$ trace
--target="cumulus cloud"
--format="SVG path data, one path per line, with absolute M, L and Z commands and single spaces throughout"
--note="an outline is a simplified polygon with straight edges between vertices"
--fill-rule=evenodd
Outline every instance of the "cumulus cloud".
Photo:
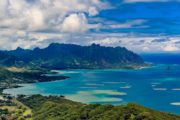
M 0 0 L 0 28 L 1 33 L 0 34 L 1 41 L 0 46 L 9 41 L 14 44 L 11 46 L 6 46 L 6 49 L 12 49 L 18 45 L 26 48 L 30 48 L 34 46 L 34 44 L 38 44 L 38 40 L 32 42 L 32 36 L 29 36 L 36 33 L 34 32 L 41 33 L 39 32 L 45 33 L 38 37 L 33 39 L 40 39 L 49 34 L 53 33 L 60 34 L 65 33 L 63 34 L 82 33 L 87 31 L 90 29 L 94 29 L 98 28 L 98 24 L 94 24 L 90 23 L 88 19 L 97 15 L 100 11 L 109 7 L 109 4 L 100 0 L 72 0 L 70 1 L 64 0 L 12 0 Z
M 87 19 L 84 14 L 71 14 L 65 18 L 62 24 L 62 31 L 66 32 L 70 32 L 75 33 L 78 31 L 79 32 L 83 32 L 87 31 L 89 27 L 88 26 Z
M 58 30 L 56 26 L 61 26 L 62 23 L 65 17 L 72 13 L 86 13 L 90 15 L 88 16 L 93 16 L 97 14 L 101 9 L 105 9 L 107 6 L 107 4 L 98 0 L 86 0 L 88 1 L 80 0 L 72 0 L 71 2 L 64 0 L 39 0 L 32 2 L 27 2 L 27 0 L 15 0 L 17 1 L 11 0 L 1 0 L 0 3 L 0 9 L 1 13 L 0 17 L 1 23 L 0 27 L 12 28 L 28 30 L 29 31 L 42 30 L 46 28 L 49 28 Z M 76 18 L 82 19 L 82 21 L 86 19 L 86 15 L 81 16 L 79 14 Z
M 98 15 L 100 11 L 111 7 L 108 3 L 101 0 L 70 0 L 72 1 L 64 0 L 0 0 L 0 32 L 0 49 L 15 49 L 19 46 L 28 49 L 39 47 L 43 48 L 48 46 L 50 42 L 69 43 L 85 45 L 89 45 L 95 43 L 107 46 L 123 46 L 127 48 L 136 52 L 154 52 L 158 51 L 162 52 L 167 51 L 180 51 L 180 44 L 179 44 L 180 37 L 172 37 L 162 36 L 155 37 L 150 34 L 147 35 L 128 32 L 121 33 L 117 30 L 130 30 L 134 29 L 139 30 L 139 28 L 144 29 L 148 28 L 148 20 L 138 19 L 133 19 L 121 21 L 116 21 L 100 18 Z M 126 3 L 141 2 L 151 2 L 155 0 L 125 0 Z

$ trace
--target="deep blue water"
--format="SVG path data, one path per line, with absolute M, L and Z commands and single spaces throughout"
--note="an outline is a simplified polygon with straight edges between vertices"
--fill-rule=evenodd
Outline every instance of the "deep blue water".
M 150 68 L 146 68 L 138 70 L 78 70 L 58 71 L 60 75 L 66 75 L 72 77 L 66 80 L 50 82 L 29 84 L 24 85 L 24 87 L 4 90 L 4 92 L 14 94 L 12 95 L 21 94 L 33 94 L 56 95 L 65 95 L 69 99 L 76 101 L 87 103 L 99 103 L 104 104 L 102 103 L 115 104 L 124 104 L 130 102 L 135 102 L 146 106 L 152 108 L 164 111 L 180 114 L 180 65 L 168 65 L 160 64 Z M 171 67 L 168 70 L 167 67 L 169 66 Z
M 141 57 L 145 60 L 143 61 L 151 62 L 157 64 L 180 64 L 180 52 L 179 54 L 177 53 L 172 53 L 174 54 L 170 53 L 172 54 L 168 53 L 170 54 L 166 53 L 161 53 L 157 54 L 158 53 L 154 54 L 141 54 Z

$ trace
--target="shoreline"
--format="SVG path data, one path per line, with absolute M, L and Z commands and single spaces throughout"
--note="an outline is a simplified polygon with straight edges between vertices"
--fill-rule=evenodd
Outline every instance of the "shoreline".
M 7 94 L 5 93 L 4 92 L 5 89 L 10 89 L 24 87 L 22 84 L 31 84 L 36 83 L 51 82 L 60 81 L 65 80 L 71 77 L 67 76 L 66 76 L 62 74 L 63 75 L 58 76 L 57 74 L 61 74 L 62 73 L 57 71 L 61 71 L 76 70 L 93 70 L 91 71 L 96 70 L 140 70 L 148 68 L 155 66 L 154 64 L 146 64 L 146 66 L 142 66 L 144 65 L 140 66 L 131 68 L 130 69 L 126 68 L 109 68 L 105 69 L 101 68 L 103 69 L 99 68 L 95 69 L 94 68 L 90 69 L 91 68 L 85 69 L 68 69 L 54 70 L 50 70 L 46 73 L 41 73 L 39 76 L 48 78 L 50 80 L 39 80 L 28 82 L 21 83 L 15 84 L 14 85 L 14 86 L 7 88 L 5 88 L 1 89 L 0 94 Z
M 70 78 L 70 77 L 62 75 L 58 76 L 56 76 L 54 75 L 58 73 L 53 73 L 49 71 L 45 73 L 46 72 L 40 71 L 42 72 L 34 73 L 33 72 L 27 73 L 13 73 L 14 76 L 13 77 L 11 76 L 10 78 L 0 81 L 1 85 L 0 83 L 1 87 L 0 85 L 0 94 L 5 94 L 2 92 L 6 89 L 11 89 L 16 88 L 23 87 L 22 84 L 29 84 L 34 83 L 49 82 L 56 81 L 65 80 L 69 78 Z M 48 76 L 45 74 L 52 74 L 52 76 Z M 13 82 L 9 84 L 9 81 L 13 81 Z
M 63 71 L 62 71 L 62 74 L 58 73 L 61 72 L 61 70 L 52 70 L 52 71 L 56 71 L 56 74 L 54 75 L 59 74 L 59 75 L 67 75 L 63 73 Z M 60 80 L 53 80 L 53 81 L 43 81 L 43 82 L 54 82 L 54 81 L 60 81 Z M 50 96 L 61 96 L 60 94 L 58 95 L 57 94 L 52 94 Z M 49 96 L 49 95 L 40 94 L 44 96 Z M 171 112 L 168 112 L 168 111 L 164 111 L 169 113 L 176 114 Z M 72 69 L 69 69 L 69 70 L 72 70 Z M 74 69 L 74 70 L 77 70 L 77 69 Z M 99 70 L 102 70 L 102 69 L 99 69 Z M 62 79 L 62 80 L 65 80 L 65 79 Z M 23 87 L 23 86 L 20 86 L 20 87 Z M 144 69 L 143 67 L 142 69 Z M 80 70 L 82 70 L 81 68 Z M 53 74 L 51 74 L 52 76 Z M 35 83 L 37 83 L 36 81 Z M 20 85 L 19 83 L 18 85 Z M 60 71 L 58 72 L 58 71 Z M 66 78 L 66 79 L 68 79 Z M 84 69 L 83 69 L 84 70 Z M 107 69 L 106 69 L 107 70 Z M 109 70 L 109 69 L 108 70 Z M 122 69 L 121 69 L 122 70 Z M 68 71 L 68 70 L 67 71 Z M 27 83 L 28 84 L 28 83 Z M 12 94 L 11 95 L 12 95 Z M 33 94 L 32 94 L 33 95 Z M 66 96 L 65 96 L 66 97 Z M 176 113 L 177 114 L 177 113 Z

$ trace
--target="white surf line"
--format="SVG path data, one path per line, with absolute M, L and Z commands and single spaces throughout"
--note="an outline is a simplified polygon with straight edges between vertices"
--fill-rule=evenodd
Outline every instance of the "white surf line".
M 170 105 L 179 106 L 180 106 L 180 102 L 174 102 L 170 103 Z
M 162 83 L 154 82 L 150 84 L 154 85 L 158 85 Z
M 121 92 L 113 90 L 95 90 L 91 92 L 94 94 L 100 94 L 113 95 L 127 95 L 127 93 L 123 92 Z
M 104 86 L 104 84 L 98 84 L 92 83 L 88 83 L 84 85 L 91 86 Z
M 150 85 L 153 87 L 158 86 L 156 85 L 152 84 L 154 85 Z
M 126 83 L 124 82 L 102 82 L 105 84 L 115 84 L 122 83 Z
M 132 87 L 133 86 L 128 85 L 126 86 L 119 87 L 122 89 L 128 89 Z
M 174 88 L 170 90 L 176 91 L 180 91 L 180 88 Z
M 166 88 L 159 88 L 158 86 L 162 84 L 158 82 L 154 82 L 150 84 L 152 85 L 151 86 L 153 90 L 158 91 L 166 91 L 168 89 Z
M 168 89 L 166 88 L 153 88 L 153 90 L 158 91 L 166 91 Z
M 78 87 L 81 88 L 85 89 L 90 88 L 98 88 L 95 86 L 85 86 L 83 87 Z
M 162 83 L 151 83 L 151 86 L 154 87 L 155 87 L 161 84 Z

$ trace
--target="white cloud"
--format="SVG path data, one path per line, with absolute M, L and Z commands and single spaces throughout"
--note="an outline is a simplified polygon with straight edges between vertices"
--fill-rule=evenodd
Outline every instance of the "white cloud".
M 56 27 L 61 25 L 63 20 L 69 15 L 73 13 L 78 13 L 82 14 L 86 13 L 90 15 L 88 16 L 93 16 L 98 14 L 100 10 L 108 8 L 108 4 L 99 0 L 85 0 L 87 1 L 81 0 L 72 0 L 71 2 L 64 0 L 38 0 L 34 2 L 27 2 L 27 0 L 15 0 L 17 1 L 11 0 L 0 0 L 0 13 L 1 11 L 0 19 L 1 23 L 0 25 L 1 29 L 5 27 L 5 28 L 14 29 L 21 29 L 29 31 L 43 30 L 46 29 L 56 30 L 60 31 L 60 27 Z M 83 17 L 79 17 L 79 15 L 78 14 L 78 18 L 83 20 L 88 18 L 84 15 Z
M 44 25 L 45 27 L 45 22 L 43 14 L 41 10 L 36 8 L 32 9 L 31 10 L 27 12 L 27 18 L 32 21 L 28 22 L 31 23 L 29 25 L 29 29 L 34 30 L 42 29 L 43 27 Z
M 167 36 L 158 36 L 160 37 L 154 36 L 147 36 L 142 34 L 138 34 L 118 33 L 105 33 L 107 34 L 99 33 L 93 33 L 75 34 L 57 33 L 48 33 L 30 32 L 30 33 L 22 31 L 13 31 L 14 35 L 9 37 L 9 30 L 7 31 L 4 30 L 3 33 L 0 33 L 0 36 L 4 35 L 5 36 L 1 37 L 0 44 L 1 49 L 15 49 L 19 46 L 23 47 L 24 48 L 32 48 L 39 47 L 43 48 L 48 46 L 50 42 L 69 43 L 74 44 L 85 45 L 89 45 L 93 43 L 100 44 L 106 46 L 111 46 L 115 47 L 116 46 L 120 46 L 128 48 L 128 49 L 138 53 L 145 52 L 180 52 L 180 44 L 175 44 L 180 38 L 180 37 L 177 36 L 173 37 L 169 37 L 169 41 L 163 42 L 157 42 L 155 43 L 151 41 L 155 41 L 154 40 L 167 38 Z
M 149 50 L 151 49 L 147 46 L 146 46 L 142 48 L 142 51 L 147 52 L 151 51 Z
M 147 26 L 142 25 L 146 22 L 146 20 L 140 19 L 136 19 L 134 20 L 127 21 L 124 23 L 119 24 L 115 23 L 111 23 L 108 25 L 104 27 L 107 28 L 105 27 L 113 29 L 128 28 L 140 28 L 149 27 Z
M 163 48 L 164 51 L 171 52 L 179 50 L 178 47 L 177 47 L 173 45 L 168 45 L 164 47 Z
M 180 44 L 175 44 L 179 41 L 180 37 L 169 37 L 169 41 L 158 43 L 154 43 L 151 41 L 158 39 L 165 38 L 163 37 L 158 37 L 142 35 L 127 33 L 98 33 L 89 32 L 90 29 L 97 30 L 97 32 L 99 28 L 111 29 L 126 28 L 136 28 L 149 27 L 144 25 L 147 21 L 140 19 L 127 21 L 124 23 L 118 23 L 108 22 L 104 20 L 98 18 L 96 15 L 103 9 L 109 8 L 108 4 L 99 0 L 70 0 L 72 1 L 64 0 L 34 0 L 34 2 L 27 2 L 27 0 L 0 0 L 0 32 L 0 49 L 15 49 L 19 46 L 24 48 L 45 47 L 51 42 L 68 43 L 72 43 L 76 44 L 87 45 L 95 43 L 107 46 L 123 46 L 127 48 L 136 52 L 154 52 L 158 51 L 162 52 L 167 51 L 180 51 Z M 127 0 L 125 1 L 130 3 L 134 2 L 152 2 L 149 0 Z M 105 21 L 104 25 L 100 26 Z M 140 42 L 143 40 L 145 42 Z
M 98 10 L 94 7 L 90 7 L 88 11 L 90 16 L 94 16 L 98 14 Z
M 87 19 L 83 13 L 79 14 L 71 14 L 65 18 L 62 24 L 62 31 L 66 32 L 70 32 L 75 33 L 78 31 L 79 32 L 84 32 L 88 30 L 88 24 Z
M 55 39 L 61 39 L 63 33 L 65 37 L 74 33 L 82 33 L 87 31 L 92 28 L 95 29 L 100 26 L 97 24 L 90 24 L 88 18 L 97 15 L 101 10 L 109 7 L 109 4 L 100 0 L 73 0 L 69 1 L 65 0 L 36 0 L 29 2 L 26 0 L 0 0 L 0 22 L 1 20 L 0 27 L 0 45 L 1 49 L 14 49 L 19 46 L 26 48 L 31 48 L 39 45 L 41 48 L 47 40 L 50 44 L 50 39 L 52 43 Z
M 88 38 L 89 44 L 95 43 L 100 44 L 106 46 L 122 46 L 128 48 L 128 49 L 138 53 L 147 52 L 151 53 L 151 52 L 155 53 L 156 52 L 180 52 L 180 45 L 175 45 L 174 41 L 177 41 L 180 37 L 174 36 L 176 37 L 169 37 L 169 41 L 163 42 L 164 43 L 160 42 L 155 43 L 152 41 L 159 39 L 163 39 L 168 37 L 166 36 L 158 36 L 160 37 L 154 36 L 148 36 L 141 34 L 142 35 L 136 34 L 121 34 L 117 33 L 115 34 L 104 34 L 89 36 L 91 38 Z M 81 38 L 84 39 L 86 38 Z M 168 43 L 168 47 L 167 45 Z

